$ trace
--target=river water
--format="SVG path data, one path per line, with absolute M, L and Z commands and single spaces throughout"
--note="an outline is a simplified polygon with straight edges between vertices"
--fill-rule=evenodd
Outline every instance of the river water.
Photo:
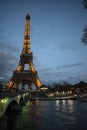
M 87 130 L 87 101 L 69 100 L 37 100 L 35 101 L 28 101 L 25 106 L 22 106 L 21 108 L 22 110 L 20 114 L 18 114 L 14 113 L 9 116 L 8 121 L 7 130 Z

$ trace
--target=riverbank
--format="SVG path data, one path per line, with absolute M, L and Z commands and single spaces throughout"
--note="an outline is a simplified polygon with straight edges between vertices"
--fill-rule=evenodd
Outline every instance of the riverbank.
M 67 96 L 65 97 L 29 97 L 30 102 L 31 101 L 36 100 L 76 100 L 78 98 L 74 96 Z

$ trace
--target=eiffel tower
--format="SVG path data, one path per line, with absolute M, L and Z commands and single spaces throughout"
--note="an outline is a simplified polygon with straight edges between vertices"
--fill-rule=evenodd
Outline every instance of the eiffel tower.
M 32 82 L 36 87 L 38 89 L 40 89 L 42 85 L 42 83 L 39 78 L 38 75 L 37 71 L 35 69 L 33 62 L 33 55 L 31 51 L 30 42 L 30 17 L 29 13 L 27 13 L 26 18 L 25 32 L 24 35 L 24 43 L 21 55 L 20 56 L 19 64 L 18 65 L 15 71 L 13 71 L 13 75 L 6 85 L 6 88 L 9 90 L 17 90 L 20 83 L 23 87 L 26 83 L 28 85 L 29 89 L 32 89 L 31 84 L 32 86 Z M 28 65 L 28 69 L 26 71 L 25 66 L 26 65 Z

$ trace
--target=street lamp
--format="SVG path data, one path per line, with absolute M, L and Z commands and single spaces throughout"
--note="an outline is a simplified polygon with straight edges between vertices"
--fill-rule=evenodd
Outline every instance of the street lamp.
M 2 82 L 3 78 L 1 76 L 0 79 L 0 92 L 1 92 L 3 87 Z
M 0 83 L 2 84 L 3 77 L 0 77 Z

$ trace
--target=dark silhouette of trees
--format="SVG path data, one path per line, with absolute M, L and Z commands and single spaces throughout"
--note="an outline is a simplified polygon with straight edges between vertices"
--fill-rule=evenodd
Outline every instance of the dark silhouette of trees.
M 66 82 L 60 83 L 54 83 L 51 85 L 49 85 L 49 92 L 54 92 L 58 91 L 59 92 L 64 92 L 62 91 L 67 92 L 72 92 L 72 94 L 77 93 L 77 89 L 79 89 L 79 92 L 82 93 L 86 93 L 87 91 L 87 83 L 83 81 L 78 82 L 80 83 L 74 84 L 73 85 L 71 84 Z

